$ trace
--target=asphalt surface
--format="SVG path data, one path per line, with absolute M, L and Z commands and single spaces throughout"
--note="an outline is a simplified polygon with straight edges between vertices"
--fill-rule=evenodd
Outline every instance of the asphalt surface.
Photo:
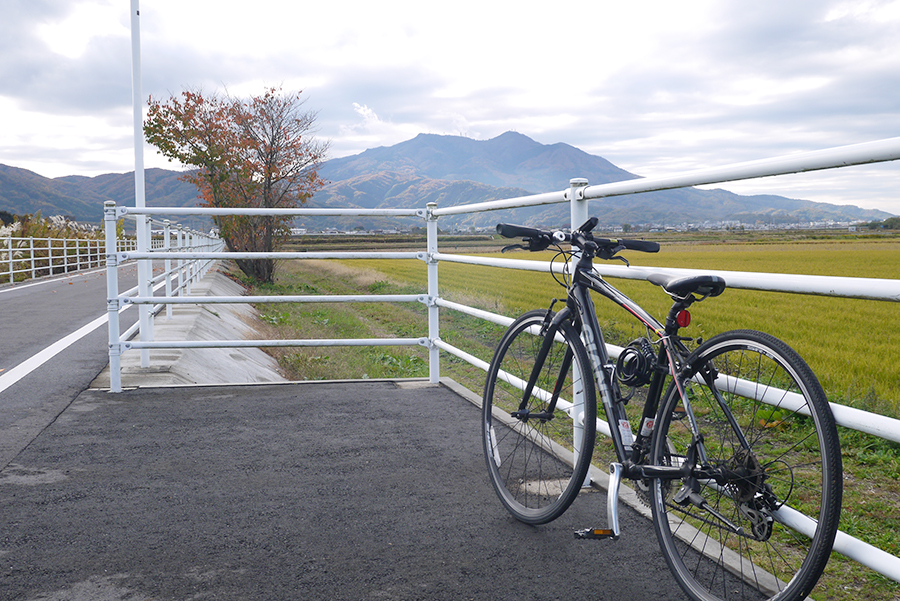
M 104 270 L 93 270 L 64 277 L 41 280 L 10 286 L 0 286 L 0 376 L 61 339 L 106 314 L 106 276 Z M 23 444 L 30 440 L 83 391 L 108 363 L 108 330 L 105 323 L 58 354 L 38 369 L 0 393 L 0 468 L 4 467 Z M 133 263 L 120 268 L 120 291 L 137 285 L 136 267 Z M 138 316 L 138 309 L 131 308 L 119 314 L 123 330 L 135 322 Z
M 501 506 L 488 481 L 478 435 L 479 409 L 446 387 L 417 382 L 358 382 L 215 387 L 145 388 L 114 394 L 99 390 L 85 390 L 0 472 L 0 599 L 7 601 L 122 601 L 208 599 L 274 600 L 451 599 L 684 599 L 658 549 L 650 522 L 627 507 L 621 506 L 622 539 L 615 541 L 576 541 L 573 530 L 604 525 L 605 493 L 584 493 L 560 519 L 541 527 L 528 527 L 512 519 Z

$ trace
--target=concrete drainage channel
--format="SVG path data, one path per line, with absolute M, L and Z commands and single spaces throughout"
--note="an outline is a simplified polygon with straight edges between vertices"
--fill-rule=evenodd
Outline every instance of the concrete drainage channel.
M 197 349 L 151 349 L 149 367 L 140 367 L 140 351 L 132 350 L 122 354 L 122 381 L 125 388 L 210 384 L 274 383 L 287 381 L 278 373 L 277 361 L 259 348 L 201 348 Z M 248 339 L 255 335 L 251 323 L 258 318 L 255 309 L 247 304 L 228 304 L 204 305 L 175 304 L 172 309 L 172 317 L 168 319 L 163 311 L 154 319 L 154 340 L 161 341 Z M 199 283 L 192 285 L 192 296 L 241 296 L 244 292 L 243 288 L 218 269 L 212 269 Z M 110 381 L 108 365 L 91 384 L 91 389 L 108 389 Z

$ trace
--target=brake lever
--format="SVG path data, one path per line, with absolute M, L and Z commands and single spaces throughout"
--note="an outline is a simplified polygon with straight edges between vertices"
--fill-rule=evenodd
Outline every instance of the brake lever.
M 523 242 L 527 242 L 527 246 L 522 244 L 515 244 L 506 246 L 501 249 L 501 253 L 504 253 L 510 250 L 520 249 L 535 252 L 545 250 L 549 247 L 553 240 L 548 236 L 542 235 L 539 237 L 531 237 L 523 238 Z
M 611 249 L 604 248 L 600 250 L 599 255 L 601 259 L 608 260 L 616 259 L 621 261 L 630 267 L 630 263 L 623 257 L 617 255 L 618 252 L 625 249 L 624 245 L 619 245 Z

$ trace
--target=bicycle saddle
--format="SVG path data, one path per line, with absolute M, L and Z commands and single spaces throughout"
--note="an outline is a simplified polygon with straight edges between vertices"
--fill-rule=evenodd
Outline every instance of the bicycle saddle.
M 713 275 L 702 275 L 682 277 L 663 274 L 653 274 L 648 277 L 648 281 L 661 287 L 671 295 L 683 298 L 690 294 L 696 293 L 704 298 L 719 296 L 727 286 L 723 278 Z

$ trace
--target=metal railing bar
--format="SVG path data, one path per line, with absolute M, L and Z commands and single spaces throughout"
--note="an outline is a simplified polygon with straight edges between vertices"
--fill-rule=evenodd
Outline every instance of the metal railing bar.
M 506 327 L 512 324 L 515 319 L 498 314 L 457 303 L 440 298 L 436 298 L 435 302 L 438 306 L 450 309 L 487 321 Z
M 747 398 L 757 400 L 778 407 L 810 415 L 804 399 L 800 394 L 783 390 L 774 386 L 762 388 L 756 383 L 720 373 L 715 380 L 721 384 L 720 388 Z M 874 435 L 895 442 L 900 442 L 900 420 L 835 403 L 828 402 L 837 425 Z M 703 385 L 702 377 L 696 376 L 694 380 Z
M 814 295 L 900 302 L 900 279 L 887 279 L 839 276 L 824 276 L 797 274 L 789 274 L 674 268 L 632 267 L 604 264 L 596 266 L 596 271 L 604 276 L 620 278 L 645 280 L 653 273 L 662 273 L 677 276 L 685 276 L 706 274 L 719 276 L 724 278 L 729 288 L 808 294 Z
M 872 569 L 893 580 L 900 581 L 900 558 L 858 539 L 839 530 L 836 535 L 833 546 L 833 550 Z M 772 513 L 776 520 L 810 537 L 815 534 L 816 521 L 802 513 L 786 505 Z
M 489 363 L 478 358 L 460 349 L 445 342 L 440 339 L 436 339 L 432 343 L 439 348 L 457 357 L 486 372 L 489 370 Z
M 267 340 L 224 340 L 194 341 L 132 341 L 124 342 L 123 346 L 126 350 L 135 349 L 205 348 L 245 348 L 268 347 L 310 347 L 325 346 L 329 347 L 340 346 L 428 346 L 428 338 L 389 338 L 367 339 L 289 339 Z
M 133 297 L 122 299 L 125 304 L 149 304 L 153 303 L 170 304 L 233 304 L 256 303 L 343 303 L 366 302 L 423 302 L 427 301 L 427 295 L 421 294 L 419 295 L 310 295 L 240 296 L 171 297 Z
M 747 272 L 674 268 L 662 268 L 601 264 L 595 264 L 595 271 L 604 276 L 626 279 L 645 280 L 653 273 L 670 274 L 674 276 L 705 275 L 717 275 L 724 278 L 729 288 L 807 294 L 824 296 L 900 302 L 900 279 L 888 279 Z M 550 262 L 482 257 L 438 253 L 433 257 L 440 261 L 523 270 L 551 272 Z M 553 263 L 553 272 L 564 273 L 564 263 Z
M 413 259 L 424 260 L 428 257 L 425 252 L 408 251 L 402 252 L 289 252 L 229 252 L 225 251 L 211 252 L 162 252 L 158 251 L 146 252 L 129 251 L 118 253 L 120 261 L 131 260 L 162 260 L 167 258 L 172 259 L 195 260 L 207 259 L 212 260 L 247 259 L 394 259 Z
M 140 208 L 121 206 L 116 206 L 117 217 L 128 215 L 164 215 L 175 216 L 198 215 L 225 216 L 377 216 L 424 216 L 424 209 L 366 209 L 344 208 L 327 209 L 317 208 L 236 208 L 183 207 L 177 208 L 153 207 L 144 207 Z
M 433 215 L 437 216 L 469 213 L 498 210 L 512 208 L 550 204 L 556 204 L 568 201 L 566 196 L 567 190 L 531 195 L 499 200 L 442 208 L 438 208 L 433 211 Z
M 900 160 L 900 136 L 877 141 L 794 154 L 691 171 L 675 175 L 650 177 L 589 186 L 584 189 L 584 199 L 590 199 L 711 184 L 851 166 Z
M 551 272 L 550 262 L 534 260 L 510 259 L 441 253 L 433 253 L 432 258 L 440 262 L 448 262 L 523 270 L 535 271 L 549 273 Z M 563 273 L 564 264 L 561 262 L 553 263 L 553 272 L 559 273 Z

